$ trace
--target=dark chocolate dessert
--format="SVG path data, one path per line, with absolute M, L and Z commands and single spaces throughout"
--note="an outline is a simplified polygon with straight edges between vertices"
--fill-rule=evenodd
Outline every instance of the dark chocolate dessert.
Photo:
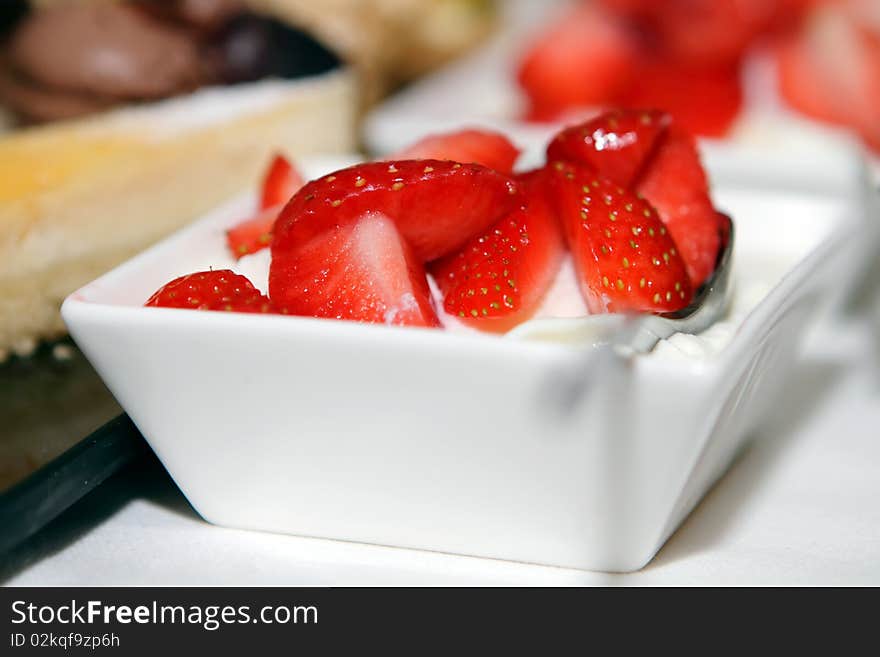
M 337 57 L 308 35 L 274 19 L 254 14 L 237 0 L 131 0 L 127 2 L 67 4 L 31 11 L 23 1 L 3 2 L 0 25 L 3 35 L 0 47 L 0 101 L 24 123 L 39 123 L 81 116 L 129 103 L 156 100 L 190 92 L 205 86 L 237 84 L 272 77 L 293 78 L 327 72 L 340 64 Z

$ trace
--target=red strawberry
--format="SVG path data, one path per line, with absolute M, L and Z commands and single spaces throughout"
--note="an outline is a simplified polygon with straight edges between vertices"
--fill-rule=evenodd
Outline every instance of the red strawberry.
M 629 84 L 632 77 L 637 54 L 637 45 L 623 23 L 590 3 L 581 3 L 562 16 L 539 36 L 522 61 L 518 74 L 518 79 L 531 104 L 530 117 L 535 120 L 553 120 L 570 108 L 602 105 L 617 97 Z
M 554 213 L 541 186 L 542 171 L 522 176 L 527 195 L 524 204 L 499 221 L 485 233 L 474 238 L 460 251 L 434 264 L 431 271 L 444 295 L 444 307 L 446 312 L 477 328 L 492 331 L 505 331 L 527 319 L 534 313 L 556 276 L 565 252 L 564 241 Z
M 459 131 L 427 136 L 409 147 L 395 154 L 391 159 L 403 160 L 412 159 L 432 159 L 476 163 L 504 173 L 511 173 L 520 152 L 503 134 L 487 130 L 466 129 Z
M 668 228 L 680 251 L 686 265 L 688 273 L 695 286 L 701 285 L 714 269 L 720 244 L 720 234 L 722 224 L 708 194 L 708 185 L 693 138 L 673 125 L 669 131 L 636 185 L 636 191 L 652 205 Z
M 439 326 L 423 267 L 391 220 L 381 212 L 369 212 L 346 222 L 333 224 L 308 239 L 291 244 L 282 254 L 274 253 L 270 269 L 270 292 L 274 303 L 285 312 L 290 314 L 388 324 L 431 327 Z
M 368 212 L 380 213 L 394 221 L 406 241 L 410 244 L 417 259 L 422 262 L 433 260 L 452 252 L 517 206 L 520 201 L 517 184 L 507 176 L 479 165 L 435 160 L 406 160 L 360 164 L 323 177 L 304 186 L 284 209 L 275 224 L 272 251 L 273 260 L 285 260 L 304 243 L 333 228 L 358 219 Z
M 276 155 L 273 160 L 264 178 L 262 189 L 260 210 L 264 210 L 285 203 L 304 185 L 304 180 L 298 170 L 282 155 Z
M 773 14 L 773 18 L 771 27 L 773 32 L 778 33 L 785 33 L 797 28 L 803 20 L 805 15 L 816 5 L 824 3 L 828 0 L 776 0 Z M 873 2 L 873 0 L 866 0 L 866 2 Z
M 584 298 L 591 313 L 620 312 L 671 312 L 687 306 L 693 296 L 693 289 L 675 242 L 651 205 L 630 192 L 584 168 L 557 162 L 548 169 L 552 175 L 560 216 L 563 222 Z
M 776 48 L 778 83 L 780 94 L 792 107 L 805 114 L 821 121 L 838 124 L 845 124 L 845 107 L 829 88 L 834 86 L 833 82 L 829 84 L 823 73 L 822 68 L 812 63 L 810 54 L 798 39 L 792 37 L 781 42 Z
M 787 102 L 795 108 L 820 120 L 848 125 L 858 131 L 870 146 L 880 150 L 880 47 L 880 16 L 875 17 L 857 2 L 821 5 L 809 15 L 800 32 L 781 45 L 778 52 L 778 69 L 780 91 Z
M 268 246 L 271 241 L 272 230 L 275 220 L 284 204 L 303 186 L 304 182 L 300 174 L 288 160 L 280 155 L 276 155 L 265 175 L 261 194 L 260 211 L 257 215 L 238 224 L 227 232 L 227 243 L 230 250 L 236 258 L 256 252 Z
M 277 205 L 261 211 L 257 216 L 239 223 L 227 232 L 227 244 L 230 250 L 236 258 L 256 252 L 266 247 L 271 243 L 272 229 L 275 221 L 283 206 Z
M 164 285 L 151 296 L 145 306 L 254 313 L 267 313 L 276 312 L 268 298 L 258 291 L 247 278 L 228 270 L 212 270 L 189 274 L 177 278 Z
M 693 134 L 712 136 L 722 136 L 727 132 L 741 109 L 743 101 L 739 67 L 737 63 L 707 65 L 676 62 L 659 56 L 646 54 L 639 62 L 637 81 L 620 97 L 621 104 L 636 107 L 661 107 L 669 113 L 677 123 Z
M 659 138 L 666 131 L 671 118 L 663 112 L 648 110 L 637 110 L 631 109 L 607 112 L 587 122 L 568 128 L 557 134 L 548 147 L 547 152 L 548 161 L 566 161 L 586 165 L 620 185 L 629 187 L 650 156 Z
M 693 64 L 727 64 L 737 62 L 749 46 L 772 26 L 777 17 L 779 0 L 668 0 L 656 4 L 652 17 L 652 26 L 658 35 L 664 49 L 681 62 Z
M 599 0 L 599 4 L 610 12 L 630 19 L 645 18 L 652 16 L 656 9 L 656 0 Z

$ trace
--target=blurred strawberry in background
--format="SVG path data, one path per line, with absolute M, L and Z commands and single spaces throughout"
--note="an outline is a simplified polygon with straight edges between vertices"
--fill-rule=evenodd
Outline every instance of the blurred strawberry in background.
M 850 0 L 822 4 L 807 15 L 800 29 L 782 40 L 777 51 L 780 94 L 791 106 L 815 119 L 853 127 L 870 146 L 880 152 L 880 0 Z
M 632 107 L 648 107 L 661 108 L 673 115 L 678 123 L 691 133 L 706 136 L 721 136 L 726 133 L 741 109 L 743 98 L 739 63 L 720 62 L 705 64 L 697 61 L 681 63 L 666 56 L 643 56 L 637 65 L 634 82 L 619 99 L 619 104 Z
M 536 121 L 551 121 L 572 109 L 587 106 L 597 106 L 611 103 L 632 85 L 639 54 L 639 44 L 630 32 L 629 27 L 607 12 L 592 3 L 582 3 L 574 7 L 544 31 L 522 60 L 518 77 L 531 102 L 529 118 Z
M 584 111 L 613 105 L 650 106 L 667 109 L 685 129 L 703 136 L 722 136 L 728 132 L 743 107 L 743 61 L 756 52 L 771 52 L 777 68 L 779 93 L 790 107 L 813 118 L 854 128 L 872 148 L 880 150 L 880 0 L 585 0 L 570 7 L 530 43 L 519 66 L 518 79 L 529 101 L 528 119 L 539 121 L 556 121 Z
M 689 64 L 716 65 L 737 62 L 755 41 L 773 31 L 789 27 L 812 0 L 599 0 L 606 10 L 638 27 L 664 56 Z

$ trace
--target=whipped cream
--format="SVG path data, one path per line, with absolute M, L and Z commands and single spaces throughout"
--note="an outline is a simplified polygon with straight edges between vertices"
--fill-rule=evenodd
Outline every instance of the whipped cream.
M 576 318 L 589 314 L 579 290 L 573 263 L 570 257 L 566 257 L 552 286 L 545 296 L 532 319 L 561 318 Z M 271 258 L 270 249 L 263 249 L 253 254 L 245 255 L 236 262 L 231 259 L 227 266 L 234 271 L 246 277 L 264 294 L 268 294 L 268 277 Z M 459 321 L 456 316 L 444 312 L 442 296 L 434 279 L 429 275 L 429 284 L 440 321 L 445 329 L 457 333 L 480 333 L 482 332 Z
M 765 298 L 786 267 L 785 259 L 762 260 L 734 263 L 731 301 L 725 315 L 709 329 L 698 335 L 679 333 L 659 342 L 653 351 L 644 357 L 681 361 L 697 361 L 710 359 L 719 353 L 728 345 L 742 321 L 761 300 Z M 576 320 L 590 315 L 581 294 L 571 258 L 566 257 L 554 282 L 532 319 L 519 325 L 511 338 L 548 341 L 571 346 L 583 345 L 591 334 Z M 237 261 L 228 254 L 216 266 L 226 267 L 246 277 L 264 294 L 268 294 L 268 278 L 271 256 L 269 248 L 244 256 Z M 461 322 L 455 317 L 443 311 L 442 297 L 434 280 L 429 275 L 429 282 L 440 320 L 446 330 L 461 334 L 478 334 L 482 332 Z M 533 320 L 570 319 L 572 322 L 561 322 L 550 331 L 530 331 Z
M 679 333 L 659 342 L 653 351 L 643 357 L 694 362 L 713 358 L 729 344 L 743 320 L 767 295 L 789 265 L 788 258 L 778 256 L 772 257 L 750 258 L 746 261 L 734 262 L 731 300 L 725 315 L 710 328 L 698 335 Z M 547 341 L 570 346 L 582 346 L 586 341 L 598 339 L 599 334 L 584 330 L 584 325 L 576 320 L 590 315 L 581 295 L 572 260 L 567 256 L 554 282 L 532 319 L 517 326 L 510 338 Z M 268 293 L 268 276 L 271 257 L 269 249 L 264 249 L 256 253 L 244 256 L 237 261 L 227 254 L 223 262 L 216 263 L 247 277 L 262 293 Z M 461 334 L 477 334 L 482 332 L 461 322 L 454 316 L 443 311 L 442 296 L 434 280 L 429 275 L 429 282 L 441 322 L 446 330 Z M 561 322 L 548 331 L 532 331 L 532 321 L 547 319 L 570 319 L 572 322 Z
M 271 254 L 270 249 L 265 248 L 257 252 L 241 257 L 237 262 L 233 261 L 228 267 L 235 272 L 244 276 L 250 280 L 256 288 L 260 290 L 263 294 L 268 295 L 268 283 L 269 271 L 271 260 Z
M 573 262 L 570 256 L 566 257 L 554 282 L 548 291 L 532 318 L 533 319 L 568 318 L 582 317 L 589 314 L 579 289 Z M 443 298 L 433 278 L 429 275 L 429 282 L 437 310 L 439 319 L 446 330 L 458 333 L 482 333 L 481 331 L 458 320 L 458 318 L 445 312 L 443 308 Z

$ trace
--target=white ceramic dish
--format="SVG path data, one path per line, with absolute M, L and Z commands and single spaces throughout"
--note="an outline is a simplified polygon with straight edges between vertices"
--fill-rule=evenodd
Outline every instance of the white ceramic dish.
M 581 372 L 582 354 L 563 345 L 304 318 L 215 313 L 141 307 L 148 295 L 172 276 L 223 263 L 223 229 L 245 215 L 253 199 L 238 199 L 78 291 L 66 300 L 62 312 L 72 334 L 198 512 L 208 521 L 222 525 L 599 570 L 630 571 L 646 564 L 741 448 L 786 380 L 800 338 L 818 307 L 843 294 L 861 256 L 857 232 L 863 229 L 863 173 L 857 160 L 832 158 L 822 176 L 803 162 L 762 162 L 720 150 L 708 156 L 718 203 L 737 219 L 736 273 L 763 271 L 769 278 L 757 303 L 732 322 L 726 345 L 706 357 L 671 357 L 674 347 L 628 361 L 610 357 L 590 372 Z M 573 398 L 562 382 L 594 382 Z M 311 176 L 334 167 L 327 162 L 304 167 Z

